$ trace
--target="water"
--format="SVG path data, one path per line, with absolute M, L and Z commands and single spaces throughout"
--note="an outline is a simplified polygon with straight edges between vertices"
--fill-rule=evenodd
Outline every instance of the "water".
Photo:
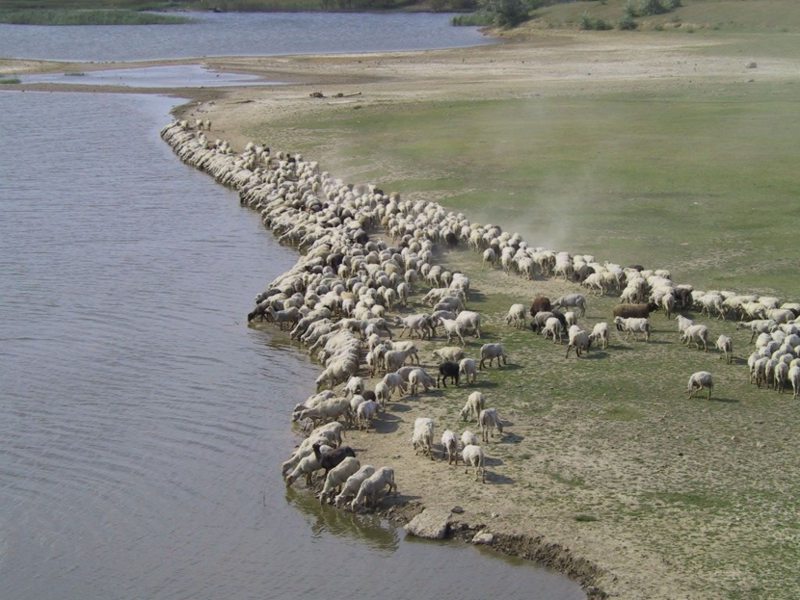
M 243 321 L 256 293 L 295 261 L 295 253 L 276 244 L 255 213 L 240 207 L 235 195 L 177 160 L 157 134 L 175 100 L 155 96 L 0 92 L 0 139 L 7 141 L 0 163 L 0 600 L 187 598 L 195 600 L 318 598 L 332 594 L 356 598 L 483 598 L 496 593 L 508 598 L 581 598 L 579 587 L 548 571 L 487 558 L 471 547 L 409 542 L 384 523 L 323 507 L 305 491 L 285 490 L 278 466 L 296 441 L 288 427 L 290 407 L 310 393 L 318 369 L 302 353 L 281 346 L 269 333 L 248 329 Z
M 177 25 L 106 26 L 64 26 L 57 27 L 0 25 L 0 57 L 58 60 L 93 61 L 124 61 L 235 55 L 240 56 L 395 51 L 458 47 L 492 43 L 473 27 L 454 27 L 449 24 L 452 15 L 423 13 L 417 14 L 245 13 L 187 13 L 193 20 L 191 24 Z

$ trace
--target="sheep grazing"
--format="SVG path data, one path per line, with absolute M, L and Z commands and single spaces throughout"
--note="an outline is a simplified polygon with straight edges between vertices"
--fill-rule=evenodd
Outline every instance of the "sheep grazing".
M 569 330 L 568 335 L 568 346 L 565 358 L 569 356 L 571 349 L 575 347 L 576 356 L 580 357 L 584 351 L 588 354 L 592 340 L 590 336 L 576 325 L 572 325 Z
M 409 374 L 408 379 L 411 394 L 416 395 L 418 387 L 421 385 L 426 393 L 431 387 L 438 387 L 436 382 L 424 369 L 417 367 L 418 368 L 413 368 Z
M 465 405 L 460 412 L 460 416 L 464 422 L 471 418 L 475 418 L 477 420 L 481 412 L 485 407 L 485 399 L 482 393 L 477 391 L 470 394 Z
M 702 347 L 704 351 L 708 352 L 708 328 L 704 325 L 691 325 L 682 334 L 681 339 L 687 346 L 692 342 L 694 343 L 698 350 Z
M 720 335 L 716 342 L 716 347 L 722 354 L 721 358 L 725 358 L 726 362 L 730 364 L 733 360 L 733 345 L 732 341 L 730 337 L 725 335 Z
M 469 430 L 464 430 L 462 433 L 460 440 L 463 448 L 469 445 L 479 445 L 479 441 L 476 434 Z
M 348 477 L 341 490 L 338 495 L 334 498 L 334 506 L 341 507 L 348 499 L 355 497 L 362 483 L 375 472 L 375 468 L 371 465 L 363 465 L 357 472 Z
M 326 477 L 329 471 L 337 466 L 348 457 L 356 457 L 355 451 L 351 447 L 347 446 L 332 449 L 323 453 L 321 444 L 313 444 L 312 447 L 314 454 L 321 468 L 325 470 Z
M 455 433 L 451 430 L 447 429 L 442 433 L 441 441 L 443 448 L 443 458 L 447 455 L 448 463 L 457 465 L 458 459 L 458 439 Z
M 551 302 L 549 298 L 544 296 L 536 296 L 533 300 L 530 307 L 530 313 L 532 317 L 541 312 L 550 312 L 552 308 Z
M 437 359 L 441 362 L 459 362 L 464 356 L 464 351 L 462 347 L 447 346 L 434 350 L 432 353 L 433 357 Z
M 285 476 L 285 483 L 287 487 L 291 486 L 301 475 L 305 475 L 307 485 L 311 485 L 311 478 L 313 473 L 322 468 L 317 454 L 323 455 L 334 450 L 329 446 L 314 444 L 316 448 L 312 454 L 303 457 L 289 474 Z
M 361 402 L 357 407 L 355 413 L 356 422 L 359 428 L 360 429 L 369 430 L 373 420 L 377 414 L 380 405 L 376 402 L 371 400 Z
M 345 393 L 345 397 L 349 397 L 355 395 L 359 395 L 363 393 L 364 389 L 364 383 L 362 378 L 357 376 L 351 376 L 348 380 L 344 388 Z
M 459 374 L 464 376 L 468 384 L 476 382 L 478 367 L 476 361 L 471 358 L 464 358 L 459 361 Z
M 443 318 L 439 318 L 439 322 L 443 325 L 444 331 L 447 338 L 447 342 L 450 343 L 453 336 L 454 336 L 460 341 L 462 346 L 466 344 L 462 334 L 461 328 L 457 320 L 453 319 L 453 320 Z
M 369 476 L 363 481 L 354 499 L 351 504 L 351 510 L 355 511 L 362 504 L 366 507 L 374 507 L 384 493 L 386 487 L 388 486 L 386 493 L 397 493 L 397 488 L 394 477 L 394 470 L 388 467 L 382 467 Z
M 457 315 L 456 320 L 460 328 L 462 334 L 466 334 L 472 332 L 474 333 L 475 338 L 481 338 L 481 333 L 480 328 L 481 322 L 481 318 L 479 313 L 472 311 L 464 310 Z
M 552 337 L 554 343 L 560 344 L 563 331 L 563 326 L 560 320 L 554 316 L 546 319 L 544 326 L 541 332 L 545 338 Z
M 507 365 L 507 355 L 506 355 L 502 344 L 498 343 L 491 343 L 489 344 L 484 344 L 480 350 L 480 356 L 479 369 L 482 370 L 484 368 L 485 362 L 488 358 L 489 364 L 490 368 L 494 359 L 497 359 L 497 367 L 501 367 L 501 358 L 503 365 Z
M 697 392 L 704 388 L 708 391 L 707 396 L 707 400 L 710 400 L 714 385 L 711 373 L 704 371 L 699 371 L 692 374 L 688 380 L 687 391 L 689 398 L 693 398 L 696 392 Z
M 488 443 L 490 438 L 494 436 L 495 428 L 502 437 L 503 431 L 503 427 L 498 414 L 495 408 L 482 409 L 479 415 L 478 421 L 479 423 L 483 442 Z
M 644 341 L 648 342 L 650 339 L 650 331 L 651 331 L 649 319 L 645 318 L 631 318 L 615 317 L 614 321 L 618 331 L 626 332 L 626 341 L 630 336 L 631 334 L 642 333 Z
M 361 465 L 356 457 L 347 457 L 338 465 L 329 471 L 326 477 L 323 488 L 319 496 L 320 504 L 330 500 L 334 494 L 339 492 L 342 486 L 348 478 L 357 472 Z
M 595 323 L 592 331 L 589 335 L 591 342 L 599 345 L 601 349 L 607 349 L 609 344 L 609 335 L 608 324 L 605 322 Z
M 512 304 L 505 318 L 507 325 L 513 325 L 518 328 L 524 326 L 526 321 L 526 310 L 524 304 Z
M 420 417 L 415 420 L 412 436 L 412 445 L 416 455 L 420 450 L 424 455 L 428 455 L 432 460 L 434 459 L 432 450 L 435 426 L 432 418 Z
M 438 366 L 438 373 L 436 383 L 438 388 L 440 384 L 446 388 L 447 387 L 446 380 L 449 378 L 454 385 L 459 386 L 460 368 L 458 363 L 450 361 L 445 361 Z
M 466 466 L 465 473 L 469 473 L 469 466 L 475 467 L 475 479 L 477 480 L 480 473 L 481 477 L 481 481 L 485 484 L 485 456 L 481 447 L 477 445 L 467 445 L 462 451 L 462 459 Z
M 797 399 L 800 394 L 800 365 L 795 364 L 789 368 L 788 374 L 787 378 L 792 387 L 793 393 L 793 398 Z

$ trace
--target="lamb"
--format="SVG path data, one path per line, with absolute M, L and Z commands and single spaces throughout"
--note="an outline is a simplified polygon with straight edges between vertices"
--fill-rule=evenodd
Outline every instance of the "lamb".
M 480 413 L 485 407 L 485 399 L 482 393 L 477 390 L 469 395 L 466 403 L 460 412 L 463 421 L 466 421 L 470 418 L 474 418 L 478 419 Z
M 339 493 L 334 499 L 334 506 L 341 507 L 345 501 L 355 496 L 364 480 L 365 480 L 375 472 L 375 468 L 371 465 L 363 465 L 357 472 L 348 477 Z
M 394 478 L 394 470 L 388 467 L 381 467 L 370 476 L 363 481 L 354 499 L 351 504 L 351 510 L 355 511 L 362 504 L 368 507 L 376 505 L 386 486 L 388 486 L 388 493 L 397 493 L 397 488 Z
M 443 448 L 443 459 L 446 453 L 448 464 L 457 464 L 458 460 L 458 440 L 455 433 L 452 430 L 446 429 L 442 435 L 441 441 Z
M 690 342 L 694 342 L 697 348 L 700 349 L 701 345 L 706 353 L 708 350 L 708 328 L 704 325 L 692 325 L 684 331 L 681 337 L 682 340 L 687 346 Z
M 426 393 L 431 387 L 438 387 L 436 382 L 424 369 L 417 367 L 410 371 L 408 378 L 411 394 L 416 395 L 418 386 L 422 386 Z
M 460 377 L 459 373 L 460 369 L 458 363 L 450 361 L 445 361 L 438 366 L 439 375 L 437 377 L 436 383 L 438 388 L 440 383 L 446 388 L 446 380 L 449 378 L 454 385 L 458 386 Z
M 573 307 L 578 309 L 578 316 L 583 317 L 586 311 L 586 301 L 584 296 L 580 294 L 567 294 L 569 295 L 562 296 L 556 299 L 553 303 L 553 307 L 558 308 L 562 308 Z
M 427 455 L 433 460 L 433 456 L 432 452 L 434 432 L 435 427 L 432 418 L 418 417 L 415 421 L 412 436 L 412 445 L 416 454 L 421 450 L 423 455 Z
M 501 365 L 501 358 L 504 365 L 507 365 L 507 355 L 506 355 L 502 344 L 498 343 L 492 343 L 488 344 L 484 344 L 480 350 L 480 360 L 479 367 L 482 371 L 484 364 L 487 359 L 489 360 L 489 366 L 491 367 L 493 361 L 496 357 L 498 369 Z
M 584 351 L 588 354 L 592 341 L 589 335 L 583 330 L 576 325 L 572 325 L 569 330 L 568 335 L 568 346 L 565 358 L 568 358 L 571 349 L 575 347 L 576 356 L 580 357 Z
M 447 346 L 434 350 L 432 353 L 433 357 L 439 359 L 440 362 L 458 362 L 464 355 L 464 351 L 462 347 Z
M 605 322 L 600 322 L 595 324 L 592 331 L 589 335 L 589 337 L 592 343 L 598 343 L 602 349 L 607 349 L 609 344 L 609 335 L 608 324 Z
M 614 321 L 618 331 L 622 331 L 626 332 L 626 340 L 630 337 L 631 333 L 642 333 L 646 342 L 650 340 L 650 323 L 648 318 L 631 318 L 615 317 Z
M 481 410 L 478 421 L 481 429 L 482 441 L 488 444 L 489 438 L 494 436 L 494 430 L 496 429 L 502 437 L 503 431 L 503 427 L 498 414 L 495 408 L 490 408 Z
M 468 384 L 476 382 L 477 372 L 478 370 L 476 361 L 471 358 L 464 358 L 459 361 L 459 374 L 464 375 Z
M 324 485 L 319 497 L 321 503 L 325 502 L 337 492 L 340 491 L 341 487 L 347 480 L 351 476 L 359 470 L 360 464 L 357 458 L 353 457 L 347 457 L 338 465 L 329 471 L 326 477 Z
M 475 467 L 475 477 L 476 481 L 480 472 L 482 482 L 485 483 L 485 456 L 481 447 L 477 445 L 467 445 L 462 451 L 462 459 L 466 466 L 465 473 L 469 473 L 469 466 Z
M 515 303 L 510 307 L 505 319 L 508 325 L 514 324 L 515 327 L 519 327 L 524 326 L 526 319 L 526 310 L 523 304 Z
M 704 371 L 699 371 L 692 374 L 688 380 L 687 391 L 689 398 L 694 397 L 695 393 L 704 388 L 708 390 L 707 400 L 710 400 L 714 385 L 711 373 Z
M 732 341 L 730 337 L 725 335 L 720 335 L 716 342 L 716 347 L 722 354 L 721 358 L 725 358 L 726 362 L 730 364 L 733 360 L 733 346 Z

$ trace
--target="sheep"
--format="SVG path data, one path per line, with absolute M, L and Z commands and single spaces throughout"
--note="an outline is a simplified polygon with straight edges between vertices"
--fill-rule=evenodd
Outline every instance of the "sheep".
M 347 480 L 347 479 L 358 471 L 360 467 L 360 463 L 356 457 L 347 457 L 338 465 L 329 471 L 326 477 L 324 485 L 319 497 L 320 503 L 323 503 L 339 491 L 341 487 Z
M 494 429 L 496 429 L 502 437 L 503 431 L 503 427 L 498 414 L 495 408 L 488 408 L 480 411 L 478 420 L 480 427 L 483 442 L 487 443 L 489 442 L 489 438 L 494 436 Z
M 461 328 L 457 320 L 452 320 L 443 318 L 439 318 L 439 322 L 443 325 L 447 338 L 447 342 L 450 343 L 453 336 L 457 337 L 461 343 L 462 347 L 465 343 L 462 333 Z
M 568 328 L 574 325 L 577 325 L 577 316 L 574 311 L 568 311 L 564 313 L 564 317 L 566 322 L 566 327 Z
M 706 371 L 699 371 L 692 374 L 688 380 L 687 391 L 689 398 L 693 398 L 696 392 L 704 388 L 708 390 L 707 399 L 710 400 L 712 392 L 714 386 L 712 374 Z
M 335 397 L 318 402 L 314 407 L 301 410 L 294 414 L 294 419 L 299 422 L 305 419 L 309 419 L 316 424 L 335 421 L 344 416 L 347 421 L 350 416 L 350 401 L 345 398 Z
M 422 313 L 423 314 L 414 314 L 399 319 L 397 324 L 402 326 L 402 330 L 398 337 L 401 338 L 408 329 L 409 333 L 409 337 L 413 338 L 415 333 L 422 339 L 431 337 L 430 315 Z
M 473 417 L 477 420 L 481 412 L 485 407 L 485 399 L 482 393 L 476 390 L 469 395 L 466 403 L 459 413 L 463 421 L 467 421 L 468 419 Z
M 384 355 L 384 362 L 385 372 L 394 372 L 404 365 L 407 359 L 411 356 L 416 353 L 416 349 L 400 350 L 390 349 Z
M 457 362 L 464 357 L 464 352 L 463 348 L 451 346 L 447 346 L 434 350 L 432 353 L 433 357 L 439 359 L 440 362 Z
M 530 313 L 532 317 L 541 312 L 550 312 L 552 308 L 551 302 L 549 298 L 544 296 L 536 296 L 531 303 L 530 309 Z
M 480 325 L 481 323 L 481 318 L 479 313 L 472 311 L 464 310 L 457 315 L 456 320 L 461 329 L 461 332 L 465 334 L 473 331 L 476 339 L 481 337 Z
M 368 400 L 370 401 L 364 401 L 358 405 L 355 412 L 356 422 L 360 428 L 368 430 L 371 425 L 373 420 L 377 413 L 379 405 L 376 401 Z
M 423 369 L 418 367 L 411 370 L 408 379 L 410 387 L 410 391 L 412 395 L 416 395 L 418 386 L 422 386 L 426 393 L 431 387 L 438 387 L 437 382 Z
M 396 373 L 387 373 L 379 383 L 383 383 L 388 389 L 388 394 L 386 397 L 387 401 L 396 389 L 400 391 L 404 395 L 407 391 L 407 386 L 405 381 L 402 376 L 395 372 Z
M 797 399 L 800 394 L 800 365 L 795 364 L 789 368 L 787 378 L 792 387 L 793 393 L 793 399 Z
M 477 372 L 478 370 L 476 361 L 471 358 L 464 358 L 459 361 L 459 374 L 464 375 L 468 384 L 476 382 Z
M 700 349 L 701 345 L 706 353 L 708 350 L 708 328 L 704 325 L 692 325 L 684 331 L 681 337 L 682 340 L 687 346 L 690 342 L 694 342 L 697 348 Z
M 592 331 L 589 335 L 589 337 L 592 343 L 599 343 L 601 349 L 607 349 L 609 344 L 609 335 L 608 324 L 605 322 L 600 322 L 595 324 Z
M 388 486 L 388 493 L 397 493 L 397 488 L 394 478 L 394 470 L 388 467 L 381 467 L 362 482 L 354 499 L 351 503 L 351 510 L 355 511 L 359 506 L 363 504 L 368 507 L 376 505 L 386 486 Z
M 750 329 L 752 334 L 751 336 L 750 343 L 752 343 L 756 336 L 762 333 L 770 333 L 774 331 L 778 328 L 778 324 L 773 319 L 760 319 L 747 322 L 741 322 L 737 323 L 737 329 L 745 328 Z
M 615 306 L 612 310 L 612 315 L 616 320 L 616 317 L 627 318 L 648 318 L 651 312 L 657 309 L 657 305 L 650 303 L 639 303 L 637 304 L 620 304 Z
M 730 337 L 725 335 L 720 335 L 716 342 L 716 347 L 722 354 L 721 358 L 725 358 L 726 362 L 730 364 L 733 360 L 733 345 L 732 341 Z
M 648 318 L 631 318 L 615 317 L 614 321 L 618 331 L 622 331 L 627 332 L 625 337 L 626 341 L 630 337 L 631 333 L 643 333 L 643 338 L 647 343 L 650 339 L 650 323 Z
M 438 373 L 436 383 L 438 388 L 440 384 L 446 388 L 447 386 L 446 382 L 447 378 L 451 378 L 451 382 L 458 387 L 460 378 L 459 371 L 459 364 L 451 361 L 445 361 L 438 366 Z
M 485 483 L 485 457 L 482 447 L 475 445 L 467 445 L 462 451 L 462 459 L 466 466 L 465 473 L 469 473 L 469 466 L 475 467 L 475 479 L 477 480 L 480 473 L 482 482 Z
M 693 320 L 683 316 L 679 314 L 676 317 L 678 328 L 678 333 L 683 334 L 686 329 L 694 324 Z
M 355 496 L 364 480 L 376 472 L 374 466 L 370 465 L 362 465 L 358 471 L 347 478 L 339 493 L 334 499 L 334 506 L 341 507 L 347 499 Z
M 584 317 L 586 310 L 586 301 L 584 296 L 580 294 L 567 294 L 569 295 L 562 296 L 556 299 L 553 303 L 553 308 L 559 308 L 574 307 L 578 309 L 578 317 Z
M 412 436 L 412 445 L 416 455 L 421 450 L 423 455 L 427 455 L 433 460 L 432 450 L 435 425 L 432 419 L 425 417 L 418 417 L 415 421 Z
M 326 477 L 328 472 L 342 462 L 346 457 L 356 457 L 355 452 L 351 447 L 347 446 L 331 449 L 326 452 L 322 450 L 323 446 L 319 443 L 311 445 L 314 455 L 319 463 L 321 468 L 325 470 Z
M 479 445 L 479 441 L 477 436 L 473 432 L 469 430 L 465 430 L 462 432 L 461 439 L 462 447 L 465 447 L 469 445 Z
M 570 327 L 568 334 L 568 346 L 565 358 L 568 358 L 571 349 L 575 347 L 576 356 L 580 357 L 584 351 L 588 354 L 591 344 L 591 337 L 583 330 L 576 325 Z
M 447 429 L 442 433 L 441 441 L 443 448 L 443 459 L 446 453 L 448 464 L 453 464 L 457 465 L 458 459 L 458 440 L 455 433 L 451 430 Z
M 503 365 L 507 365 L 507 356 L 501 343 L 491 343 L 489 344 L 484 344 L 480 350 L 480 358 L 479 369 L 482 370 L 487 359 L 489 360 L 489 368 L 492 364 L 492 362 L 496 357 L 498 369 L 501 365 L 501 358 Z
M 287 487 L 291 486 L 301 475 L 306 475 L 306 485 L 311 485 L 311 478 L 313 473 L 321 468 L 320 460 L 318 457 L 333 450 L 330 446 L 315 444 L 317 448 L 313 453 L 303 457 L 289 474 L 285 476 L 285 483 Z
M 357 376 L 351 376 L 348 380 L 344 388 L 345 393 L 345 397 L 348 397 L 361 394 L 364 390 L 364 383 L 362 378 Z
M 508 326 L 509 325 L 514 324 L 515 327 L 519 327 L 524 326 L 526 318 L 526 310 L 523 304 L 515 303 L 510 307 L 505 319 Z
M 774 366 L 773 376 L 774 388 L 780 393 L 784 392 L 786 383 L 788 378 L 789 367 L 787 363 L 780 361 Z
M 554 343 L 560 343 L 562 337 L 563 327 L 560 320 L 555 317 L 549 317 L 545 322 L 544 327 L 541 332 L 545 338 L 552 336 Z

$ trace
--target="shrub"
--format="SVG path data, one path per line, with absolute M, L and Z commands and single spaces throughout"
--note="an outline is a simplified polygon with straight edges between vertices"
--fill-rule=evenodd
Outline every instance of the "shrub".
M 617 27 L 621 30 L 635 30 L 638 28 L 638 24 L 632 16 L 626 13 L 618 22 Z

